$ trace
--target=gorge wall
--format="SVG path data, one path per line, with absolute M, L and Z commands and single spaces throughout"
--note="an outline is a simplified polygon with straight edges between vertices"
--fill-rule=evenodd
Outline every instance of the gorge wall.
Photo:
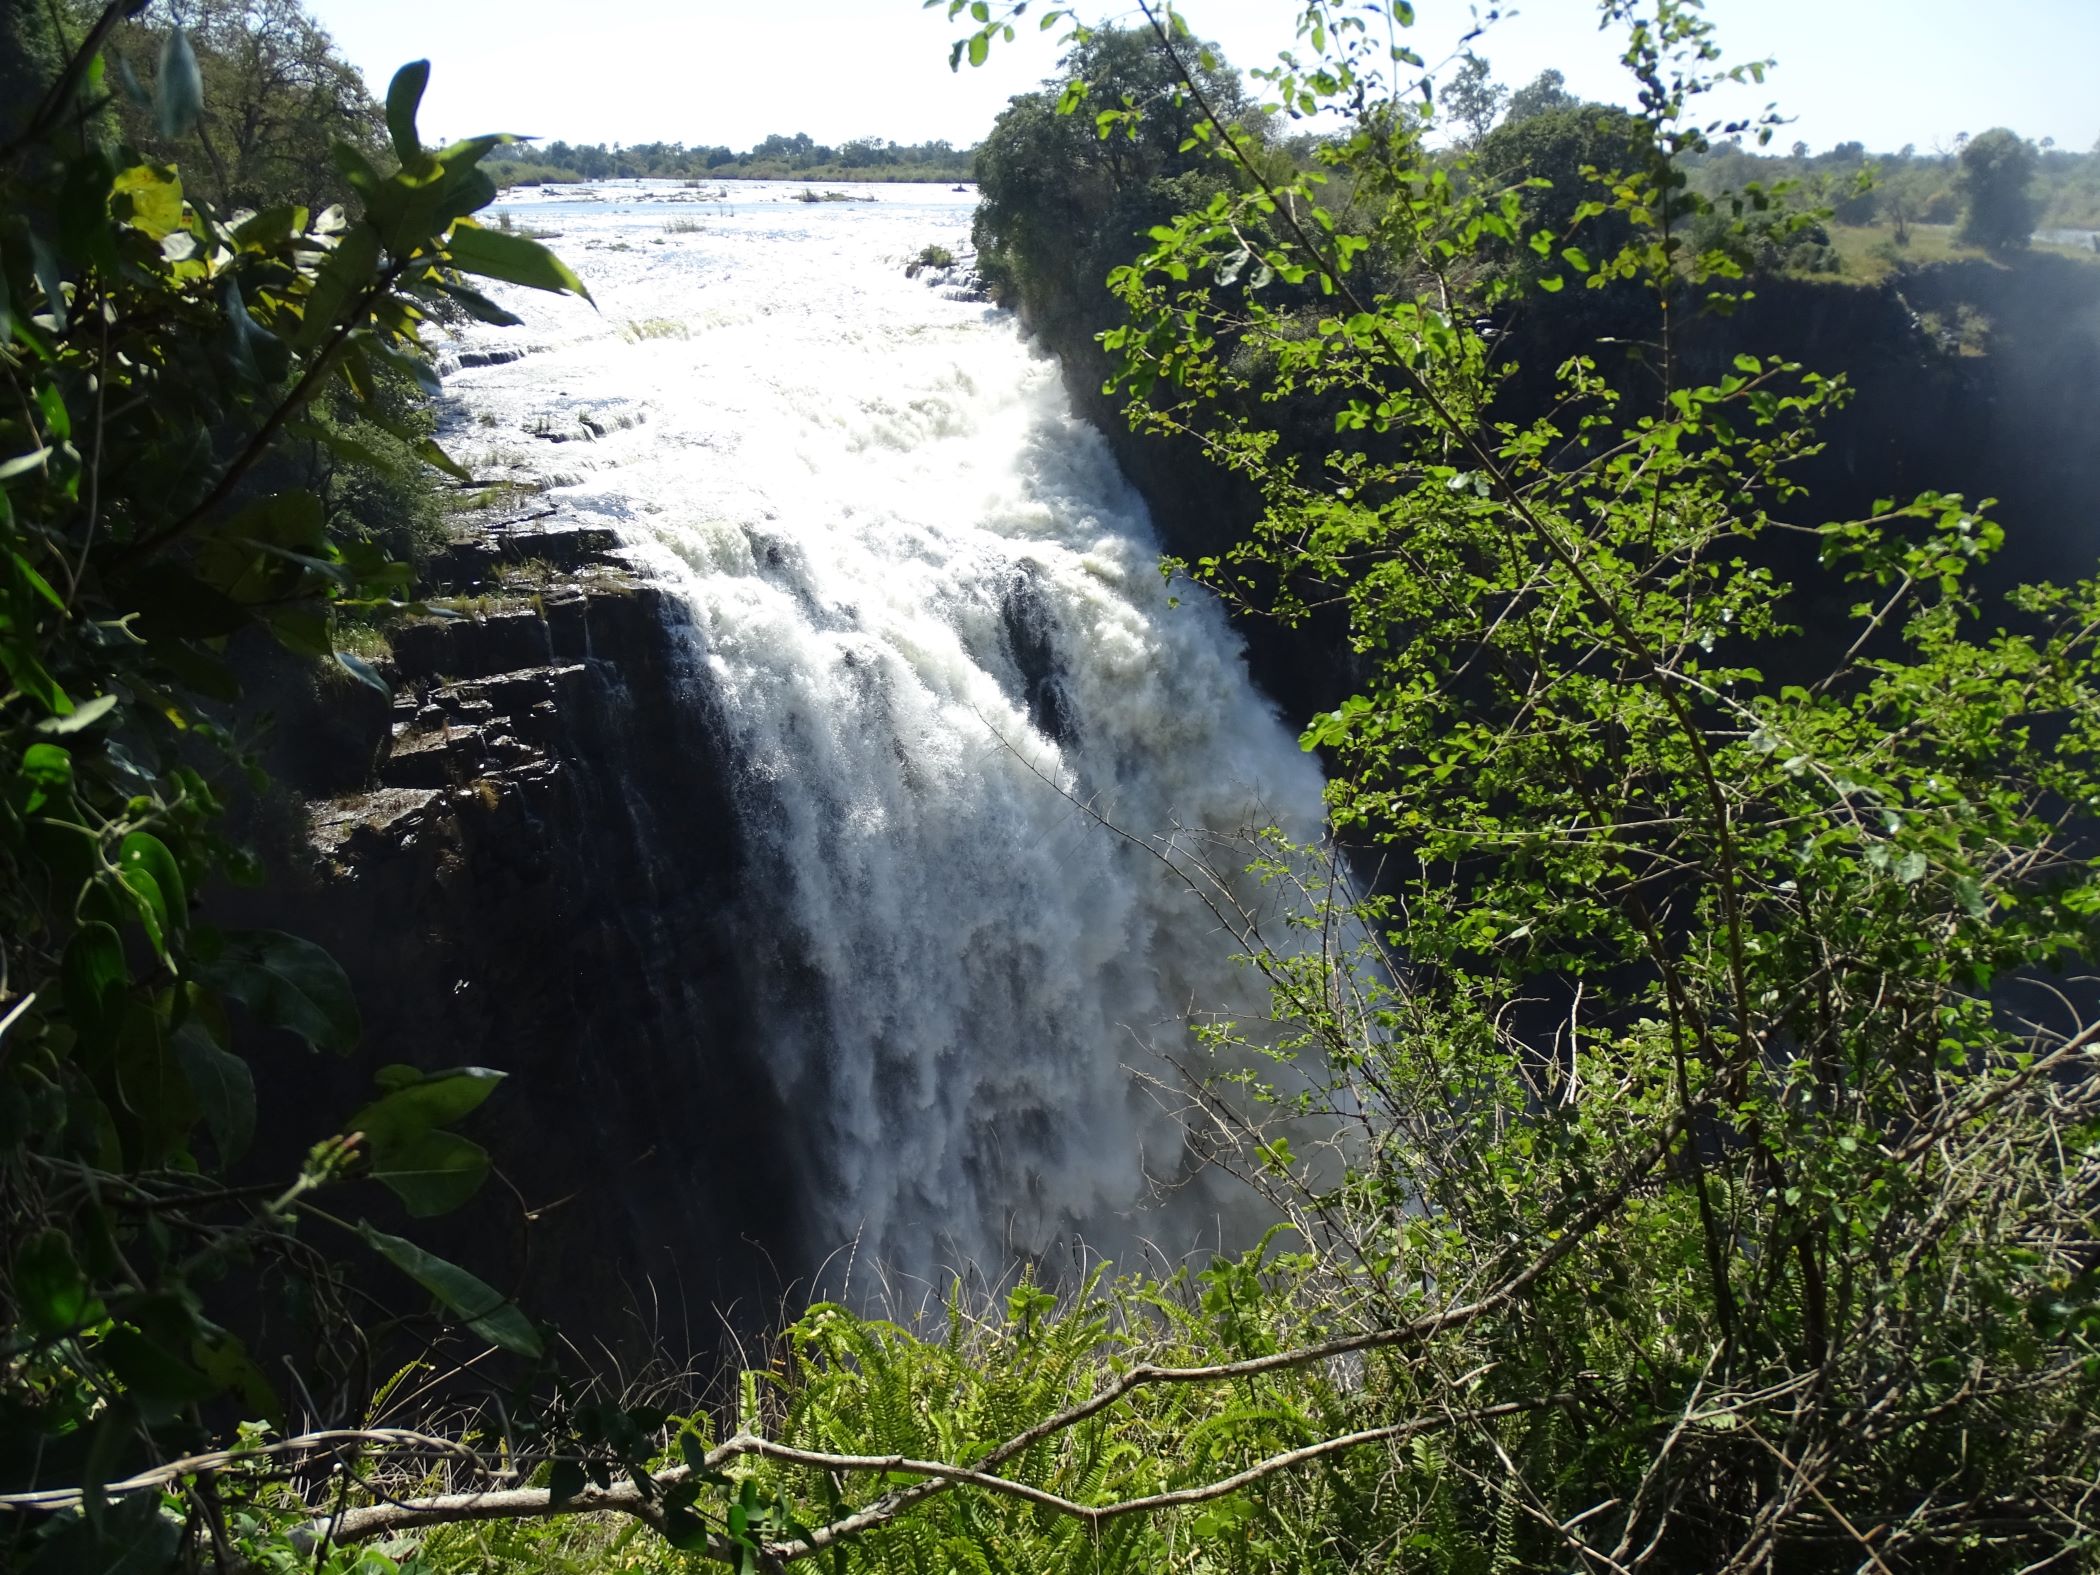
M 272 664 L 280 719 L 271 765 L 306 798 L 304 880 L 250 900 L 246 916 L 325 945 L 347 969 L 364 1016 L 364 1051 L 351 1064 L 276 1059 L 275 1076 L 299 1082 L 303 1109 L 354 1110 L 380 1064 L 483 1065 L 513 1074 L 466 1129 L 494 1155 L 500 1175 L 463 1214 L 416 1227 L 543 1316 L 614 1330 L 636 1349 L 708 1350 L 723 1334 L 715 1308 L 752 1327 L 765 1322 L 791 1271 L 795 1192 L 785 1152 L 790 1126 L 761 1069 L 751 1064 L 751 986 L 736 956 L 746 912 L 727 771 L 675 598 L 611 560 L 612 534 L 601 527 L 535 523 L 476 534 L 435 557 L 423 593 L 460 600 L 468 616 L 402 625 L 380 665 L 396 691 L 391 703 L 339 677 L 304 695 L 312 673 Z

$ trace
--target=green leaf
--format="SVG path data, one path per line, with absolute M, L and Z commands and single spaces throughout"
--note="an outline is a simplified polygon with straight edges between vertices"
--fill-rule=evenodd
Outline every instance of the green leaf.
M 186 919 L 188 905 L 185 883 L 174 855 L 160 839 L 150 833 L 141 831 L 128 834 L 119 846 L 118 863 L 120 871 L 139 870 L 152 877 L 167 905 L 169 920 L 179 927 Z
M 141 164 L 119 172 L 112 185 L 112 213 L 122 222 L 128 222 L 157 242 L 183 226 L 183 190 L 177 170 L 172 166 Z
M 156 1341 L 125 1324 L 110 1331 L 98 1345 L 96 1352 L 148 1418 L 168 1419 L 178 1414 L 184 1407 L 212 1396 L 218 1388 L 211 1380 Z
M 391 687 L 373 666 L 361 656 L 337 649 L 334 653 L 335 659 L 339 665 L 361 683 L 388 698 L 392 697 Z
M 571 1460 L 556 1460 L 551 1467 L 548 1484 L 549 1497 L 553 1503 L 559 1504 L 575 1498 L 584 1490 L 586 1483 L 585 1471 L 578 1462 Z
M 254 1136 L 256 1097 L 252 1072 L 244 1060 L 221 1047 L 204 1024 L 193 1015 L 171 1037 L 171 1047 L 215 1144 L 222 1164 L 231 1165 L 246 1152 Z
M 156 121 L 162 136 L 171 139 L 186 136 L 201 114 L 203 106 L 203 81 L 198 61 L 184 28 L 178 26 L 171 29 L 163 43 L 159 58 L 156 92 Z
M 496 326 L 520 326 L 523 320 L 499 306 L 485 295 L 466 286 L 442 282 L 438 287 L 444 294 L 455 300 L 472 316 L 482 322 Z
M 537 1331 L 513 1303 L 471 1273 L 404 1239 L 378 1230 L 365 1221 L 357 1227 L 365 1242 L 431 1294 L 470 1329 L 494 1345 L 520 1355 L 536 1358 L 544 1351 Z
M 303 352 L 319 348 L 363 291 L 373 283 L 380 247 L 379 237 L 369 224 L 359 224 L 345 234 L 318 272 L 303 309 L 301 326 L 294 343 Z
M 438 1130 L 466 1116 L 486 1099 L 505 1074 L 477 1066 L 427 1075 L 411 1067 L 397 1065 L 381 1069 L 377 1081 L 390 1091 L 352 1116 L 346 1128 L 364 1133 L 372 1154 L 372 1176 L 399 1195 L 412 1214 L 423 1217 L 449 1212 L 467 1200 L 482 1183 L 489 1169 L 487 1153 L 478 1145 L 455 1134 Z
M 375 1141 L 396 1140 L 456 1122 L 480 1106 L 507 1075 L 486 1067 L 466 1067 L 428 1074 L 398 1064 L 383 1069 L 377 1079 L 391 1091 L 361 1109 L 351 1119 L 348 1126 L 363 1131 Z
M 442 395 L 442 385 L 437 373 L 426 358 L 419 354 L 376 343 L 371 343 L 364 346 L 366 355 L 393 368 L 414 383 L 423 394 L 434 399 Z
M 89 1036 L 100 1035 L 130 980 L 121 938 L 114 927 L 98 919 L 81 924 L 68 943 L 61 961 L 60 976 L 62 998 L 76 1031 Z
M 18 579 L 35 594 L 60 611 L 65 611 L 65 603 L 48 581 L 18 552 L 10 551 L 10 560 Z
M 462 221 L 455 226 L 446 247 L 451 264 L 464 272 L 557 293 L 566 292 L 591 300 L 589 293 L 575 273 L 548 249 L 523 236 L 492 230 Z
M 346 1053 L 355 1047 L 362 1028 L 349 981 L 335 960 L 323 949 L 306 940 L 273 931 L 230 932 L 219 957 L 194 967 L 197 978 L 247 1007 L 260 1021 L 296 1032 L 316 1049 Z
M 168 955 L 168 936 L 172 926 L 167 899 L 154 876 L 144 868 L 119 866 L 118 879 L 124 890 L 134 899 L 136 914 L 156 952 L 164 958 Z
M 34 743 L 24 751 L 20 773 L 29 789 L 23 804 L 24 814 L 33 814 L 46 805 L 69 795 L 72 789 L 71 756 L 64 748 L 50 743 Z
M 414 446 L 418 456 L 435 468 L 459 481 L 470 482 L 474 480 L 472 474 L 439 446 L 433 439 L 418 439 Z
M 264 1418 L 283 1431 L 284 1411 L 281 1399 L 241 1340 L 230 1334 L 222 1334 L 213 1339 L 194 1341 L 192 1352 L 197 1366 L 219 1391 L 233 1395 L 240 1403 L 243 1416 Z
M 382 1144 L 374 1141 L 371 1176 L 396 1194 L 413 1217 L 424 1218 L 447 1214 L 467 1202 L 485 1181 L 490 1168 L 489 1156 L 481 1146 L 455 1133 L 431 1130 Z
M 112 694 L 105 694 L 69 708 L 63 715 L 42 720 L 36 724 L 36 732 L 48 736 L 63 736 L 78 733 L 108 715 L 118 703 L 118 697 Z
M 430 75 L 429 60 L 417 60 L 402 66 L 392 78 L 386 97 L 386 116 L 389 132 L 396 154 L 405 169 L 422 161 L 423 153 L 416 126 L 417 112 Z
M 50 1338 L 68 1334 L 99 1320 L 103 1311 L 76 1259 L 66 1233 L 53 1226 L 28 1237 L 14 1255 L 12 1290 L 21 1318 L 41 1337 Z

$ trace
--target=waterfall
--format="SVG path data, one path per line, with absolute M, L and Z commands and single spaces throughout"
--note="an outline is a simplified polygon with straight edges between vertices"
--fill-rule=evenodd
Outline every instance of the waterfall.
M 506 294 L 524 328 L 466 330 L 452 380 L 454 443 L 478 468 L 543 479 L 564 511 L 617 526 L 632 558 L 689 602 L 696 669 L 734 769 L 751 880 L 749 961 L 767 1009 L 753 1048 L 781 1091 L 804 1163 L 812 1241 L 919 1279 L 1067 1249 L 1192 1246 L 1244 1199 L 1189 1172 L 1171 1062 L 1191 1057 L 1190 1011 L 1260 1011 L 1260 995 L 1217 921 L 1156 854 L 1166 841 L 1277 823 L 1304 837 L 1319 825 L 1321 779 L 1258 693 L 1220 608 L 1198 595 L 1174 604 L 1144 507 L 1009 316 L 904 275 L 904 262 L 929 242 L 965 251 L 970 197 L 922 188 L 855 188 L 875 201 L 797 203 L 782 186 L 732 186 L 733 202 L 672 185 L 620 183 L 583 194 L 551 190 L 507 205 L 579 269 L 599 306 Z

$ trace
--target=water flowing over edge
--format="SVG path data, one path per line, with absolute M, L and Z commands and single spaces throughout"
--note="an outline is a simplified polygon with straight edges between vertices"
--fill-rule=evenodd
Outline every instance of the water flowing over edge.
M 697 686 L 732 764 L 751 885 L 749 963 L 766 1007 L 755 1045 L 798 1128 L 810 1239 L 842 1282 L 863 1262 L 921 1282 L 1085 1246 L 1121 1257 L 1147 1241 L 1168 1256 L 1246 1229 L 1252 1198 L 1194 1163 L 1172 1063 L 1191 1057 L 1190 1014 L 1262 1008 L 1229 934 L 1157 854 L 1276 822 L 1303 839 L 1319 826 L 1321 779 L 1250 682 L 1237 639 L 1206 597 L 1172 602 L 1149 519 L 1097 433 L 1072 414 L 1052 362 L 1030 351 L 1009 316 L 906 277 L 903 263 L 927 243 L 966 248 L 969 194 L 886 186 L 850 202 L 796 202 L 789 187 L 623 184 L 508 197 L 500 209 L 545 232 L 587 279 L 600 309 L 508 292 L 520 329 L 469 328 L 447 349 L 453 447 L 478 471 L 537 478 L 565 512 L 615 526 L 634 561 L 679 589 L 690 609 Z

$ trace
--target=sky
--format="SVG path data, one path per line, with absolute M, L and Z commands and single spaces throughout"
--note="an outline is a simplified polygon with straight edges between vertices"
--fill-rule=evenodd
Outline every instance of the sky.
M 434 64 L 422 122 L 427 135 L 448 138 L 499 130 L 572 141 L 749 146 L 771 133 L 804 131 L 827 144 L 870 135 L 907 143 L 944 138 L 960 146 L 979 140 L 1010 95 L 1030 90 L 1055 67 L 1058 32 L 1040 33 L 1032 15 L 984 67 L 950 73 L 947 46 L 965 27 L 911 0 L 306 0 L 379 96 L 397 65 L 421 54 Z M 2000 125 L 2083 152 L 2100 139 L 2100 0 L 1707 0 L 1729 58 L 1778 60 L 1765 88 L 1718 103 L 1717 113 L 1754 113 L 1773 100 L 1795 122 L 1776 134 L 1781 146 L 1799 138 L 1818 150 L 1856 138 L 1875 150 L 1951 148 L 1956 135 Z M 1596 28 L 1596 0 L 1519 0 L 1475 45 L 1504 83 L 1522 84 L 1551 66 L 1587 98 L 1626 99 L 1616 45 Z M 1183 13 L 1237 65 L 1267 64 L 1293 43 L 1293 0 L 1182 0 Z M 1433 63 L 1447 58 L 1471 22 L 1472 0 L 1419 0 L 1410 44 Z M 1123 15 L 1130 0 L 1096 0 L 1080 9 L 1095 20 Z

